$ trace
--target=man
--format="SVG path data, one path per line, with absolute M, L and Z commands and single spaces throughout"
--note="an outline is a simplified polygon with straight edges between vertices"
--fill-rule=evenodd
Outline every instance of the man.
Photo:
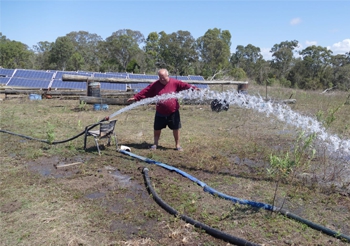
M 175 143 L 175 149 L 179 151 L 183 151 L 183 150 L 180 144 L 180 131 L 181 125 L 179 109 L 180 106 L 176 98 L 172 98 L 158 102 L 157 102 L 156 106 L 156 110 L 154 122 L 154 144 L 149 148 L 152 150 L 156 150 L 158 146 L 161 133 L 162 129 L 168 126 L 173 132 Z M 160 69 L 158 72 L 159 79 L 149 85 L 131 98 L 126 101 L 130 102 L 137 101 L 147 98 L 169 93 L 178 92 L 184 90 L 190 89 L 191 88 L 196 89 L 198 88 L 187 83 L 169 77 L 169 72 L 165 69 Z

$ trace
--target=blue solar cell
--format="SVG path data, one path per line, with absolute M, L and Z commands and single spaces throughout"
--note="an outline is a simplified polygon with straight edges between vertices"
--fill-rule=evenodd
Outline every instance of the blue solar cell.
M 94 73 L 94 77 L 99 78 L 121 78 L 125 79 L 127 78 L 125 74 L 114 74 L 110 73 L 112 74 L 98 73 Z
M 79 75 L 90 77 L 103 78 L 142 79 L 157 81 L 158 75 L 133 74 L 129 73 L 117 73 L 115 72 L 103 73 L 84 71 L 58 71 L 54 70 L 48 71 L 39 70 L 13 69 L 8 69 L 0 68 L 0 84 L 4 85 L 7 84 L 10 86 L 16 86 L 38 88 L 48 88 L 48 86 L 54 89 L 72 89 L 85 90 L 87 89 L 87 85 L 85 81 L 81 82 L 75 81 L 62 81 L 62 74 Z M 128 86 L 133 89 L 140 90 L 148 86 L 151 83 L 129 83 L 131 84 L 123 83 L 105 83 L 101 82 L 101 90 L 111 90 L 126 91 Z M 194 75 L 184 76 L 170 76 L 184 81 L 189 80 L 198 80 L 205 81 L 203 77 Z M 202 84 L 194 84 L 199 88 L 208 88 L 208 85 Z M 49 85 L 53 77 L 54 79 L 51 86 Z
M 67 81 L 62 82 L 64 81 L 56 79 L 55 79 L 52 84 L 51 87 L 53 89 L 78 89 L 85 90 L 87 89 L 87 85 L 86 82 Z
M 11 86 L 29 87 L 34 88 L 48 88 L 50 81 L 40 80 L 36 79 L 20 78 L 12 77 L 12 78 L 8 84 L 6 85 Z
M 133 89 L 141 90 L 148 86 L 150 84 L 148 83 L 132 83 L 131 85 L 130 83 L 130 88 Z
M 192 80 L 194 80 L 205 81 L 203 77 L 201 76 L 193 75 L 189 75 L 189 79 Z
M 129 78 L 132 79 L 141 79 L 154 80 L 158 80 L 158 76 L 157 75 L 153 75 L 137 74 L 128 74 Z
M 116 83 L 102 83 L 104 82 L 100 83 L 100 89 L 103 90 L 112 90 L 125 91 L 127 90 L 127 86 L 126 84 Z
M 51 80 L 54 74 L 53 72 L 40 71 L 34 70 L 26 70 L 18 69 L 13 76 L 14 77 L 23 78 L 40 79 L 47 80 Z
M 5 85 L 7 84 L 10 79 L 10 77 L 0 77 L 0 84 Z
M 12 77 L 15 70 L 16 69 L 8 69 L 0 68 L 0 75 L 4 75 L 8 77 Z
M 85 75 L 89 76 L 93 74 L 93 72 L 87 71 L 77 71 L 77 74 L 81 75 L 85 74 Z
M 184 76 L 176 75 L 178 76 L 174 75 L 176 76 L 170 76 L 168 77 L 174 78 L 178 80 L 183 80 L 181 81 L 188 80 L 189 80 L 189 77 L 188 76 Z
M 112 72 L 108 72 L 105 74 L 119 77 L 120 76 L 127 78 L 128 74 L 126 73 L 122 73 Z

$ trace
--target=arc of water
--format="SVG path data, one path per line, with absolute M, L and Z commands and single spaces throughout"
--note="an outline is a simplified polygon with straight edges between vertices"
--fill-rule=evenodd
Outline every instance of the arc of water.
M 180 99 L 183 98 L 201 101 L 217 99 L 224 101 L 231 105 L 236 105 L 243 108 L 250 109 L 263 113 L 268 117 L 273 115 L 279 120 L 293 126 L 304 129 L 307 134 L 316 133 L 318 139 L 323 142 L 326 146 L 330 155 L 335 154 L 339 157 L 350 157 L 350 140 L 342 140 L 336 135 L 330 135 L 322 125 L 315 119 L 308 116 L 304 116 L 294 111 L 286 104 L 276 104 L 272 102 L 266 102 L 262 97 L 251 95 L 247 95 L 239 94 L 235 91 L 227 91 L 223 92 L 213 91 L 206 89 L 201 90 L 187 90 L 176 93 L 171 93 L 144 99 L 129 105 L 113 113 L 108 117 L 113 118 L 122 113 L 130 110 L 139 106 L 154 103 L 158 101 L 174 98 Z

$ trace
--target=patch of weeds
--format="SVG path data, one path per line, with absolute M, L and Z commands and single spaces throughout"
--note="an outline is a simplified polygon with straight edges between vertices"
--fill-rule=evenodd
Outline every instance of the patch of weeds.
M 269 176 L 275 178 L 275 190 L 273 199 L 272 204 L 275 204 L 277 192 L 279 187 L 279 183 L 282 181 L 293 183 L 293 181 L 297 174 L 306 170 L 309 168 L 310 161 L 315 155 L 316 151 L 313 147 L 312 144 L 316 137 L 315 133 L 310 135 L 306 137 L 304 132 L 301 132 L 297 139 L 294 147 L 294 151 L 292 155 L 287 151 L 284 156 L 280 157 L 276 155 L 270 154 L 270 166 L 267 170 Z M 283 206 L 284 202 L 288 195 L 288 191 L 285 196 L 281 209 Z
M 49 144 L 52 144 L 54 142 L 55 138 L 55 134 L 54 129 L 55 129 L 53 125 L 52 124 L 48 122 L 47 125 L 47 132 L 46 130 L 47 136 L 47 142 L 48 140 Z
M 86 107 L 87 103 L 85 101 L 81 100 L 80 100 L 78 108 L 80 111 L 84 111 L 88 109 Z
M 328 109 L 328 111 L 326 115 L 325 115 L 323 111 L 319 111 L 316 113 L 316 117 L 318 121 L 322 122 L 326 128 L 327 129 L 329 128 L 332 123 L 336 120 L 335 114 L 346 104 L 344 103 L 343 103 L 333 108 Z

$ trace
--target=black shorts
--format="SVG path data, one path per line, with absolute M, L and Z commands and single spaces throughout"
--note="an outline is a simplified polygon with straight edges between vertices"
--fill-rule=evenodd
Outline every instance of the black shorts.
M 161 116 L 156 113 L 154 123 L 154 130 L 160 130 L 167 127 L 165 126 L 167 126 L 172 130 L 177 130 L 181 128 L 180 114 L 178 110 L 177 111 L 168 116 Z

